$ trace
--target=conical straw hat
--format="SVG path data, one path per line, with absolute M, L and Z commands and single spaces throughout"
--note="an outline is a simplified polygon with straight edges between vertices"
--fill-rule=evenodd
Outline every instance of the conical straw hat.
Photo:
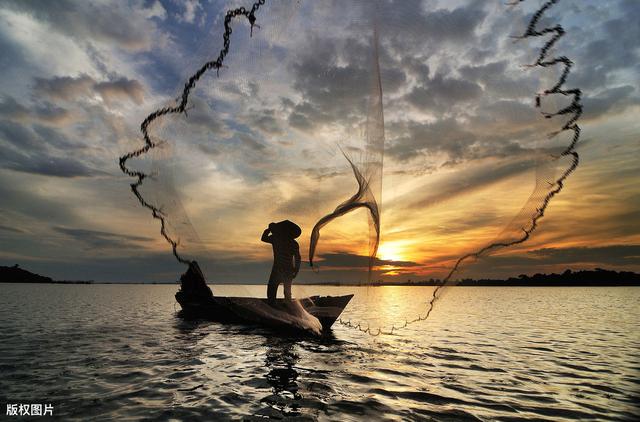
M 296 224 L 289 220 L 284 220 L 277 223 L 276 224 L 275 230 L 285 235 L 294 239 L 300 236 L 302 232 L 301 228 Z

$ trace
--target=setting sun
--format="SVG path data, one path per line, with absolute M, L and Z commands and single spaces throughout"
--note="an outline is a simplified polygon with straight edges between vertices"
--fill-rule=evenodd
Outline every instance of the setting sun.
M 397 242 L 384 242 L 379 246 L 378 253 L 378 257 L 383 260 L 390 261 L 401 261 L 405 260 L 402 255 L 403 250 L 401 246 L 399 246 Z

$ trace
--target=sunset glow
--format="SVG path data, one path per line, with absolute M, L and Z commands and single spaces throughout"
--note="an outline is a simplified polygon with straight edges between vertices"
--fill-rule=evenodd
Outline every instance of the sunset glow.
M 387 261 L 401 261 L 405 260 L 402 248 L 398 244 L 391 242 L 382 242 L 378 250 L 378 254 L 381 259 Z
M 178 11 L 167 12 L 159 3 L 130 10 L 123 4 L 110 12 L 126 23 L 123 34 L 84 32 L 82 41 L 65 26 L 32 9 L 31 2 L 17 2 L 0 8 L 1 33 L 6 57 L 0 102 L 2 260 L 27 266 L 59 278 L 94 278 L 95 273 L 110 281 L 135 279 L 171 281 L 181 271 L 149 211 L 141 208 L 117 166 L 117 156 L 141 146 L 140 123 L 152 110 L 173 100 L 196 65 L 205 62 L 220 40 L 204 22 L 222 25 L 222 7 L 212 5 L 198 9 L 201 21 L 177 20 Z M 372 32 L 359 26 L 356 5 L 347 16 L 321 2 L 303 2 L 297 14 L 282 14 L 282 10 L 265 8 L 261 20 L 266 29 L 282 23 L 306 25 L 308 15 L 319 19 L 292 38 L 257 30 L 251 35 L 247 24 L 234 28 L 234 50 L 218 74 L 204 77 L 186 115 L 170 116 L 151 128 L 151 136 L 167 142 L 151 156 L 130 162 L 133 168 L 157 171 L 142 189 L 151 201 L 158 201 L 170 217 L 168 224 L 186 254 L 197 256 L 213 282 L 259 282 L 268 275 L 271 250 L 260 242 L 260 233 L 271 222 L 290 219 L 303 227 L 298 241 L 304 260 L 308 260 L 310 231 L 318 220 L 356 193 L 357 186 L 341 147 L 358 163 L 364 163 L 364 138 Z M 550 138 L 548 134 L 559 129 L 558 120 L 543 118 L 533 99 L 554 75 L 521 65 L 535 59 L 536 43 L 514 42 L 508 37 L 522 31 L 534 6 L 528 4 L 499 11 L 479 1 L 453 5 L 438 0 L 411 16 L 396 16 L 397 8 L 389 9 L 389 19 L 405 19 L 411 32 L 381 29 L 379 43 L 385 138 L 381 209 L 381 242 L 373 277 L 393 281 L 444 276 L 458 257 L 484 246 L 511 229 L 510 225 L 534 190 L 541 169 L 536 159 L 567 144 L 566 135 Z M 526 242 L 465 267 L 465 275 L 501 276 L 584 268 L 639 269 L 640 172 L 637 159 L 640 103 L 636 51 L 624 52 L 617 47 L 638 41 L 627 33 L 611 35 L 612 27 L 585 10 L 604 11 L 612 19 L 633 19 L 622 3 L 614 7 L 591 1 L 579 12 L 559 7 L 555 17 L 565 23 L 591 22 L 588 33 L 569 32 L 556 49 L 575 61 L 568 83 L 584 89 L 584 113 L 581 118 L 580 165 L 548 208 L 535 234 Z M 325 226 L 318 244 L 317 260 L 323 269 L 316 273 L 304 266 L 299 279 L 306 282 L 368 279 L 369 226 L 368 215 L 360 209 Z M 436 32 L 415 20 L 464 15 L 464 30 L 445 25 Z M 548 173 L 556 175 L 567 166 L 560 159 Z M 593 57 L 596 45 L 607 57 Z

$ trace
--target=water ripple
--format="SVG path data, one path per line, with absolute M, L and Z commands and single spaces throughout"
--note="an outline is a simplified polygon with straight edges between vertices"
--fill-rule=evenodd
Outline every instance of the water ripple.
M 430 321 L 398 335 L 373 340 L 336 325 L 333 335 L 322 339 L 291 338 L 259 328 L 180 320 L 173 313 L 174 286 L 28 286 L 8 284 L 0 301 L 0 398 L 3 403 L 54 403 L 56 414 L 65 420 L 265 420 L 426 420 L 450 421 L 471 420 L 632 420 L 638 416 L 640 337 L 638 333 L 640 288 L 552 290 L 544 289 L 459 288 L 449 293 Z M 419 307 L 429 289 L 396 287 L 386 302 L 398 301 L 393 309 Z M 385 322 L 383 316 L 364 294 L 358 295 L 347 311 L 355 317 Z M 342 292 L 339 288 L 317 288 L 325 293 Z

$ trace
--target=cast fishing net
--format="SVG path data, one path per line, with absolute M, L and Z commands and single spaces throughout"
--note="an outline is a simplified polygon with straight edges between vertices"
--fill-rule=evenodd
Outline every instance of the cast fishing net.
M 441 280 L 418 309 L 397 308 L 374 317 L 344 313 L 341 324 L 372 334 L 389 333 L 428 317 L 437 298 L 469 268 L 486 256 L 523 245 L 534 233 L 549 204 L 578 163 L 575 147 L 580 133 L 576 123 L 581 113 L 580 91 L 566 87 L 571 63 L 559 42 L 565 35 L 562 21 L 575 19 L 575 3 L 536 0 L 513 3 L 473 2 L 455 7 L 440 1 L 285 1 L 231 2 L 226 10 L 207 10 L 204 29 L 179 66 L 180 79 L 175 98 L 151 112 L 141 125 L 142 147 L 120 158 L 121 170 L 134 178 L 133 193 L 161 224 L 161 234 L 181 263 L 198 262 L 215 295 L 226 295 L 225 285 L 264 282 L 259 291 L 264 292 L 271 264 L 271 249 L 259 241 L 262 230 L 270 223 L 290 219 L 304 229 L 298 240 L 304 263 L 295 285 L 403 280 L 409 277 Z M 370 306 L 385 307 L 385 297 L 375 292 Z M 297 289 L 298 298 L 315 288 Z

